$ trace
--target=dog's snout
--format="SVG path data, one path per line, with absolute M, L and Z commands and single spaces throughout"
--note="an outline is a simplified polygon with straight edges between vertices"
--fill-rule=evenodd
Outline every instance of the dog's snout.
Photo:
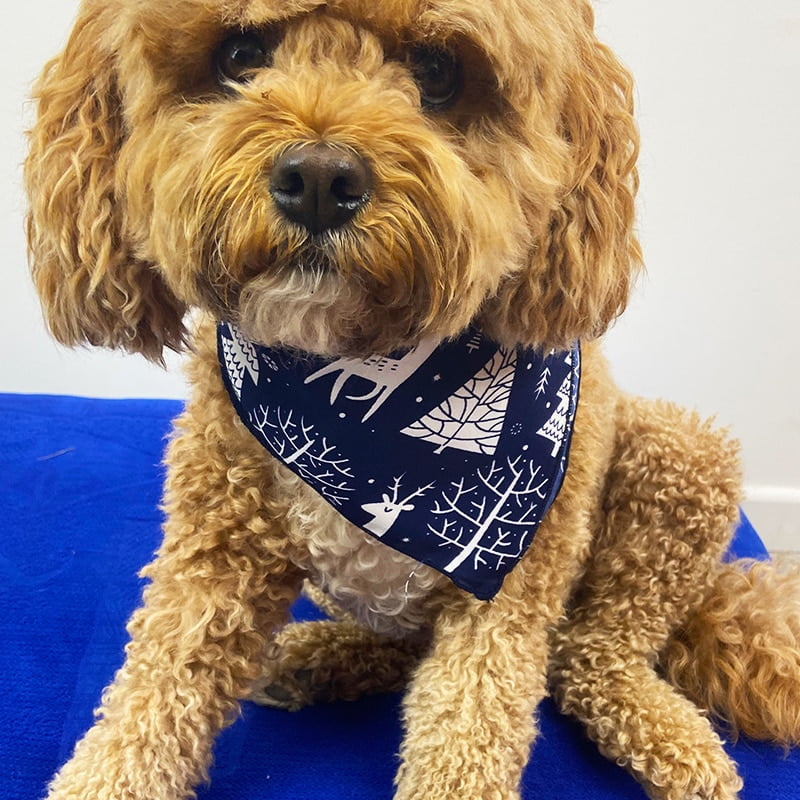
M 372 184 L 371 171 L 366 161 L 355 153 L 320 143 L 287 151 L 275 162 L 270 179 L 270 192 L 277 207 L 284 216 L 315 234 L 345 225 L 368 203 Z

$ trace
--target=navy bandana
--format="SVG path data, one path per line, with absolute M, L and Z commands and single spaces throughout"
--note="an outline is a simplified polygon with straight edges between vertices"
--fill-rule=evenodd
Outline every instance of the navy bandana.
M 473 328 L 451 342 L 424 341 L 412 350 L 367 358 L 326 359 L 293 351 L 263 347 L 247 341 L 231 323 L 218 324 L 218 352 L 224 380 L 240 418 L 264 447 L 305 481 L 352 523 L 391 547 L 447 575 L 458 586 L 485 600 L 495 596 L 505 576 L 524 555 L 563 481 L 579 390 L 580 352 L 577 343 L 569 352 L 552 352 L 544 356 L 531 349 L 505 349 Z

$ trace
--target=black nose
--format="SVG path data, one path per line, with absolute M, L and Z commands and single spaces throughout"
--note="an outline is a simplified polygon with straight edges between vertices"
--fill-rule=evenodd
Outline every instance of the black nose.
M 322 143 L 287 150 L 276 162 L 272 170 L 270 181 L 270 192 L 277 207 L 285 217 L 315 234 L 344 225 L 369 201 L 371 186 L 371 172 L 366 162 L 357 154 Z

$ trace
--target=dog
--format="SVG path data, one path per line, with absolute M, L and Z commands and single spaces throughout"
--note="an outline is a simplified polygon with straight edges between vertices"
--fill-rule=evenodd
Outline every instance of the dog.
M 122 349 L 159 362 L 165 349 L 187 350 L 191 396 L 168 444 L 163 545 L 146 574 L 143 605 L 131 618 L 125 663 L 105 693 L 98 719 L 50 785 L 50 800 L 177 800 L 206 778 L 213 739 L 247 697 L 286 707 L 405 686 L 403 738 L 396 799 L 519 798 L 519 780 L 536 736 L 536 705 L 549 690 L 563 711 L 578 718 L 604 754 L 626 768 L 659 800 L 734 800 L 743 785 L 710 719 L 729 730 L 788 744 L 800 743 L 800 573 L 745 563 L 722 564 L 741 498 L 737 446 L 709 424 L 671 404 L 630 398 L 614 387 L 597 340 L 625 305 L 642 260 L 633 228 L 638 144 L 629 74 L 596 36 L 588 0 L 84 0 L 66 49 L 46 66 L 35 90 L 38 108 L 25 167 L 31 268 L 50 329 L 59 342 Z M 334 617 L 325 623 L 287 625 L 288 613 L 305 580 Z M 383 419 L 394 430 L 390 448 L 348 438 Z M 477 464 L 470 477 L 428 471 L 457 461 Z M 306 404 L 306 393 L 316 392 L 321 423 Z M 433 393 L 433 400 L 408 388 L 418 379 Z M 526 448 L 540 444 L 545 471 Z

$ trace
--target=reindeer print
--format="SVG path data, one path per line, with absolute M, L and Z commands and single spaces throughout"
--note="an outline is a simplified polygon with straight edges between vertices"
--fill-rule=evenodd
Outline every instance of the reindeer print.
M 330 401 L 333 406 L 348 380 L 353 377 L 358 377 L 375 384 L 374 388 L 362 395 L 346 395 L 347 399 L 357 401 L 374 401 L 361 420 L 368 420 L 386 401 L 396 389 L 411 377 L 436 349 L 438 343 L 433 339 L 425 339 L 399 358 L 376 355 L 364 359 L 352 358 L 340 358 L 313 373 L 305 379 L 306 385 L 329 374 L 341 373 L 336 379 L 331 390 Z
M 427 491 L 433 488 L 435 484 L 431 483 L 413 492 L 402 499 L 399 499 L 399 492 L 403 475 L 394 479 L 391 499 L 385 492 L 382 496 L 382 502 L 368 503 L 361 506 L 362 509 L 375 517 L 362 527 L 380 538 L 395 524 L 401 513 L 415 510 L 415 505 L 408 502 L 414 498 L 423 496 Z

